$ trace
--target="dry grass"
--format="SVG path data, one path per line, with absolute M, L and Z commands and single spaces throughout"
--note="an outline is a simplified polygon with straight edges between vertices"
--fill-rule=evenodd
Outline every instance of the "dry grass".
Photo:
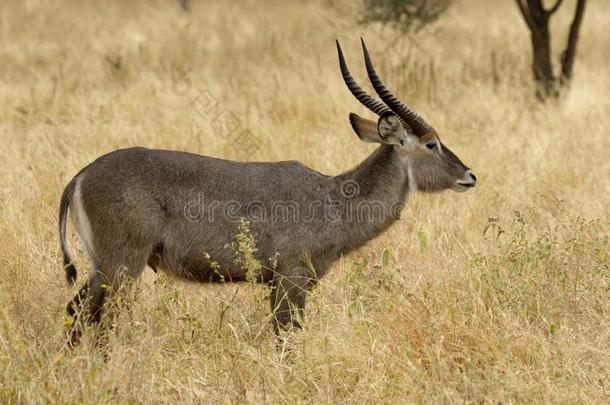
M 539 105 L 534 101 L 530 80 L 528 35 L 512 1 L 458 1 L 440 21 L 415 41 L 396 41 L 393 34 L 373 26 L 364 32 L 326 2 L 195 2 L 191 15 L 182 14 L 174 1 L 100 2 L 27 0 L 2 2 L 0 9 L 0 144 L 0 230 L 0 402 L 274 402 L 396 403 L 401 402 L 610 402 L 610 257 L 608 252 L 610 183 L 610 105 L 609 48 L 610 4 L 601 0 L 592 0 L 586 12 L 572 92 L 557 104 Z M 479 175 L 480 185 L 466 194 L 415 195 L 404 211 L 403 220 L 366 247 L 340 261 L 310 297 L 307 329 L 293 337 L 291 356 L 283 358 L 277 353 L 260 288 L 247 285 L 201 286 L 176 283 L 148 270 L 136 290 L 133 311 L 121 317 L 107 365 L 91 351 L 89 342 L 75 352 L 62 352 L 64 307 L 74 291 L 66 287 L 60 262 L 56 221 L 59 198 L 64 185 L 83 166 L 102 153 L 131 145 L 187 150 L 213 156 L 259 160 L 297 159 L 323 172 L 338 173 L 363 159 L 372 147 L 359 142 L 346 121 L 349 110 L 369 116 L 349 94 L 339 76 L 334 46 L 335 36 L 342 39 L 352 69 L 360 79 L 363 73 L 357 36 L 364 33 L 389 86 L 432 121 L 445 141 Z M 217 135 L 212 129 L 213 119 L 223 108 L 236 116 L 247 137 Z M 558 52 L 573 3 L 569 1 L 554 22 Z M 218 101 L 214 112 L 202 112 L 202 94 Z M 78 254 L 81 281 L 86 267 L 82 253 Z

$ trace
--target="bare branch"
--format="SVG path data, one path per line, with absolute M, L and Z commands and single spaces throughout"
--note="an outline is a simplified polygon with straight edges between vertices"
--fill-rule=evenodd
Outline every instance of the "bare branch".
M 515 0 L 522 15 L 529 29 L 533 32 L 535 29 L 535 25 L 529 12 L 526 8 L 522 0 Z
M 552 7 L 548 10 L 546 12 L 549 17 L 554 13 L 557 11 L 557 10 L 561 5 L 563 1 L 564 0 L 557 0 L 554 6 Z
M 584 13 L 586 2 L 586 0 L 578 0 L 574 17 L 570 28 L 566 50 L 562 53 L 561 62 L 561 68 L 560 83 L 563 85 L 567 85 L 571 78 L 573 65 L 576 53 L 576 47 L 580 27 Z

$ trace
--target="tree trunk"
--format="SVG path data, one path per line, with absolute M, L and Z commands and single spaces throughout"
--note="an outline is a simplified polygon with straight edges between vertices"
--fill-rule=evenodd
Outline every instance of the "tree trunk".
M 574 17 L 571 25 L 566 48 L 562 54 L 561 61 L 561 71 L 559 81 L 553 74 L 551 54 L 551 44 L 549 28 L 549 19 L 562 4 L 564 0 L 556 0 L 552 7 L 545 9 L 542 0 L 515 0 L 520 11 L 530 31 L 533 52 L 532 65 L 533 74 L 537 85 L 536 94 L 539 99 L 543 100 L 549 97 L 557 97 L 559 93 L 559 85 L 563 87 L 568 85 L 571 78 L 579 31 L 584 13 L 586 0 L 578 0 Z
M 541 25 L 537 26 L 535 31 L 533 30 L 531 34 L 532 47 L 533 51 L 533 59 L 532 68 L 537 87 L 537 97 L 543 99 L 550 96 L 555 97 L 558 95 L 556 80 L 553 74 L 553 70 L 551 56 L 551 47 L 550 36 L 548 28 L 548 20 L 545 19 Z

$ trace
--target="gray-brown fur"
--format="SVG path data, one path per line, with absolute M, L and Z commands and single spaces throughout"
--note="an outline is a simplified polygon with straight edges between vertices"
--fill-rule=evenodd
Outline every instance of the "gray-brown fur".
M 89 279 L 68 306 L 69 314 L 76 316 L 78 307 L 87 301 L 90 322 L 100 322 L 105 296 L 118 289 L 124 280 L 137 278 L 147 265 L 181 279 L 200 282 L 241 281 L 246 280 L 246 270 L 237 261 L 235 243 L 241 217 L 247 219 L 258 249 L 256 257 L 263 265 L 258 281 L 270 284 L 273 288 L 271 304 L 275 314 L 275 331 L 300 325 L 293 311 L 304 309 L 306 293 L 339 257 L 361 246 L 384 231 L 398 218 L 410 192 L 417 190 L 430 192 L 451 189 L 462 191 L 474 185 L 476 179 L 465 165 L 441 143 L 434 131 L 422 136 L 416 135 L 394 115 L 383 115 L 377 124 L 354 115 L 351 123 L 361 139 L 382 144 L 358 166 L 338 176 L 328 176 L 308 168 L 298 162 L 235 162 L 183 152 L 134 148 L 114 151 L 97 159 L 79 173 L 66 187 L 60 205 L 60 232 L 67 278 L 71 282 L 77 277 L 66 244 L 65 230 L 66 214 L 69 206 L 78 232 L 87 248 L 93 266 Z M 305 257 L 310 258 L 315 273 L 303 262 Z M 438 146 L 437 150 L 430 148 L 431 142 Z M 277 256 L 277 265 L 271 261 Z M 75 329 L 73 339 L 78 337 Z

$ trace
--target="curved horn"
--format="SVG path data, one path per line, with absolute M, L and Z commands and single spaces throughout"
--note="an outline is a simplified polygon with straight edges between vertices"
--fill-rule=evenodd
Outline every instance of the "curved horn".
M 368 94 L 359 86 L 351 75 L 349 71 L 338 40 L 336 40 L 340 68 L 344 81 L 351 93 L 355 96 L 358 101 L 375 113 L 380 116 L 384 114 L 391 113 L 391 110 L 381 102 L 375 99 Z
M 370 80 L 375 90 L 380 97 L 390 108 L 396 114 L 407 122 L 417 135 L 423 135 L 427 133 L 431 130 L 431 126 L 425 122 L 423 118 L 399 100 L 385 87 L 374 68 L 367 48 L 363 39 L 361 38 L 367 72 Z

